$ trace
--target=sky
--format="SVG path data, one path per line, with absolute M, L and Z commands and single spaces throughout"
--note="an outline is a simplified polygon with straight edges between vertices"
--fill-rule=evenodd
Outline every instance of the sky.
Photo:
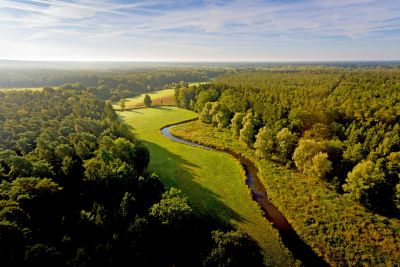
M 59 61 L 254 61 L 295 61 L 400 60 L 400 0 L 233 0 L 229 1 L 215 0 L 109 0 L 80 0 L 68 1 L 46 0 L 0 0 L 0 59 Z

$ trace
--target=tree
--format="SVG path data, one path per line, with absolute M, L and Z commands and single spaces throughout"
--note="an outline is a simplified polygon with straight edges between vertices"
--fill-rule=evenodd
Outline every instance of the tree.
M 210 124 L 212 121 L 212 117 L 211 113 L 212 107 L 213 107 L 211 102 L 207 102 L 204 106 L 200 114 L 200 120 L 205 123 Z
M 32 147 L 31 143 L 29 139 L 25 137 L 21 137 L 16 143 L 16 148 L 24 155 L 32 151 Z
M 243 126 L 242 121 L 243 123 L 244 114 L 240 112 L 236 113 L 235 114 L 231 121 L 231 129 L 234 137 L 238 138 L 240 134 L 240 130 L 241 130 Z
M 146 107 L 150 107 L 152 105 L 152 101 L 150 96 L 146 94 L 144 98 L 144 104 Z
M 44 244 L 35 244 L 35 245 L 28 247 L 25 254 L 25 263 L 29 266 L 44 266 L 42 267 L 50 266 L 48 267 L 55 266 L 60 266 L 62 263 L 61 253 L 54 247 L 49 246 Z
M 219 110 L 214 116 L 214 120 L 217 125 L 218 129 L 228 128 L 230 121 L 230 113 L 226 111 L 222 110 Z
M 367 160 L 359 163 L 354 167 L 352 171 L 348 173 L 345 184 L 343 185 L 343 189 L 347 196 L 354 200 L 367 205 L 367 206 L 371 206 L 371 204 L 374 200 L 373 198 L 379 194 L 379 187 L 385 183 L 385 175 L 383 171 L 371 161 Z
M 332 164 L 328 159 L 328 154 L 326 153 L 319 152 L 319 153 L 315 155 L 312 159 L 312 164 L 310 167 L 309 173 L 313 176 L 319 178 L 324 178 L 332 169 Z
M 197 112 L 201 112 L 201 111 L 207 102 L 212 102 L 216 100 L 217 98 L 217 91 L 213 89 L 210 90 L 202 91 L 196 96 L 196 103 L 194 107 L 194 110 Z
M 397 209 L 400 210 L 400 183 L 398 183 L 395 188 L 394 203 Z
M 192 212 L 192 210 L 188 204 L 187 199 L 183 197 L 181 191 L 177 189 L 172 187 L 171 189 L 163 194 L 160 202 L 153 205 L 150 210 L 150 215 L 159 220 L 162 224 L 174 226 L 180 225 L 185 222 L 185 220 L 189 217 Z
M 256 133 L 254 127 L 254 118 L 252 110 L 248 111 L 246 115 L 243 119 L 243 127 L 240 131 L 240 133 L 239 140 L 245 144 L 250 147 L 253 143 L 254 142 L 255 134 Z
M 123 98 L 122 98 L 119 103 L 121 110 L 124 111 L 126 107 L 126 100 Z
M 254 241 L 252 241 L 248 235 L 238 231 L 223 232 L 219 230 L 212 232 L 212 237 L 213 245 L 212 249 L 209 254 L 206 258 L 204 262 L 204 266 L 218 267 L 225 266 L 223 267 L 244 266 L 252 266 L 256 267 L 260 266 L 264 266 L 261 255 L 259 249 Z
M 295 148 L 298 139 L 296 134 L 291 132 L 288 128 L 283 128 L 278 132 L 276 136 L 277 148 L 277 154 L 280 161 L 284 163 L 288 162 L 289 159 L 291 159 L 292 154 Z
M 312 139 L 301 139 L 293 154 L 293 159 L 297 168 L 304 173 L 308 174 L 312 164 L 312 161 L 313 157 L 323 150 L 322 144 Z
M 270 129 L 266 127 L 262 127 L 256 137 L 256 142 L 254 143 L 254 147 L 256 150 L 256 155 L 261 158 L 267 159 L 271 157 L 271 154 L 275 152 L 275 138 L 273 133 Z

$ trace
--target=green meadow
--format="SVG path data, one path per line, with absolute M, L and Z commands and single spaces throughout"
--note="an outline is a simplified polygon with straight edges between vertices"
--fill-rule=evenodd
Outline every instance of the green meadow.
M 191 111 L 174 107 L 159 106 L 150 108 L 136 109 L 117 113 L 130 126 L 139 139 L 143 141 L 150 151 L 151 155 L 149 170 L 158 174 L 162 182 L 167 188 L 173 186 L 181 189 L 188 198 L 197 213 L 203 216 L 213 216 L 230 223 L 239 229 L 247 233 L 258 242 L 268 260 L 268 265 L 275 266 L 289 266 L 293 264 L 293 259 L 281 242 L 277 232 L 263 216 L 255 202 L 251 198 L 250 194 L 245 184 L 244 172 L 239 162 L 230 155 L 223 153 L 190 146 L 172 141 L 161 134 L 160 129 L 164 126 L 191 119 L 196 118 L 197 114 Z
M 126 109 L 137 108 L 144 107 L 144 98 L 146 94 L 150 96 L 154 105 L 174 105 L 175 101 L 174 97 L 175 89 L 164 89 L 166 90 L 162 90 L 151 92 L 134 97 L 130 98 L 127 98 L 125 103 L 126 105 Z M 120 107 L 119 103 L 116 103 L 112 106 L 116 109 L 120 109 Z

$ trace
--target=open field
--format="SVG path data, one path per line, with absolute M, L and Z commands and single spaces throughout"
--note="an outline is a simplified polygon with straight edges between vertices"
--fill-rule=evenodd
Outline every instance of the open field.
M 151 92 L 144 94 L 142 94 L 138 96 L 126 99 L 126 109 L 137 108 L 144 107 L 144 98 L 146 94 L 147 94 L 151 97 L 153 105 L 174 105 L 175 103 L 174 92 L 176 91 L 173 89 L 166 89 L 162 90 Z M 120 109 L 120 107 L 119 103 L 116 103 L 112 106 L 116 109 Z
M 191 86 L 196 86 L 209 83 L 211 82 L 188 82 L 188 85 Z
M 195 211 L 205 216 L 217 217 L 232 224 L 236 227 L 252 236 L 261 246 L 271 266 L 289 266 L 293 264 L 292 258 L 282 244 L 276 230 L 264 219 L 257 205 L 252 201 L 244 181 L 244 172 L 238 161 L 232 157 L 224 153 L 206 150 L 174 142 L 161 135 L 160 130 L 163 126 L 198 117 L 196 113 L 174 107 L 154 107 L 156 108 L 138 109 L 118 113 L 122 119 L 133 128 L 134 133 L 139 137 L 150 150 L 151 156 L 149 168 L 150 172 L 156 172 L 166 187 L 174 186 L 181 189 L 188 198 Z
M 28 88 L 0 88 L 0 92 L 4 92 L 17 91 L 43 91 L 43 87 L 30 87 Z

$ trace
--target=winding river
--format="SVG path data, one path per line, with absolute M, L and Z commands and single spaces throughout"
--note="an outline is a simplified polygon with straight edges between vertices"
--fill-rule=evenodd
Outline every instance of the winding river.
M 325 261 L 316 254 L 297 234 L 283 215 L 270 201 L 267 196 L 267 193 L 265 188 L 257 175 L 258 171 L 253 162 L 238 154 L 228 151 L 222 150 L 199 144 L 173 136 L 170 132 L 170 128 L 175 125 L 170 125 L 161 129 L 161 133 L 168 138 L 173 141 L 196 147 L 198 147 L 209 150 L 215 150 L 230 154 L 239 160 L 245 171 L 246 175 L 246 184 L 251 191 L 253 200 L 257 202 L 265 213 L 265 216 L 279 232 L 285 246 L 290 250 L 294 257 L 302 262 L 304 266 L 329 266 Z

